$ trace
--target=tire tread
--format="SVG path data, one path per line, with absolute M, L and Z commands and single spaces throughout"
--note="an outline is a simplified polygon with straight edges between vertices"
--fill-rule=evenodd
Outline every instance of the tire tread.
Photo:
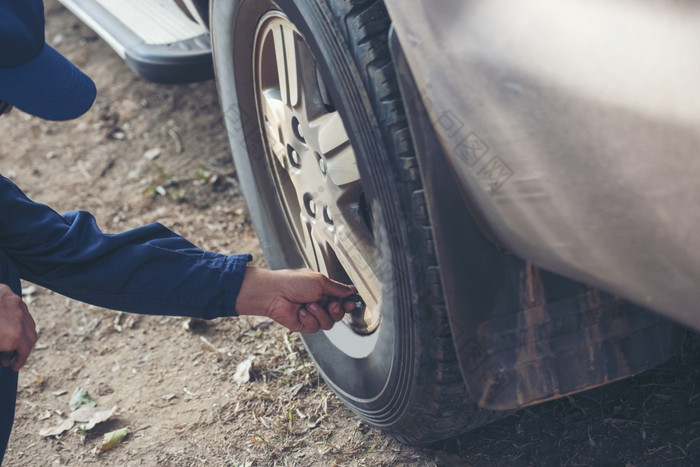
M 483 425 L 501 416 L 501 414 L 479 408 L 471 399 L 460 373 L 448 320 L 425 195 L 397 78 L 388 45 L 390 20 L 382 2 L 377 0 L 327 0 L 330 9 L 337 17 L 338 22 L 346 27 L 344 33 L 359 68 L 363 70 L 362 77 L 378 118 L 385 144 L 391 157 L 405 217 L 411 221 L 409 237 L 414 254 L 412 260 L 418 273 L 420 318 L 420 363 L 416 382 L 419 386 L 411 412 L 391 426 L 383 429 L 402 441 L 412 443 L 425 443 L 445 438 Z

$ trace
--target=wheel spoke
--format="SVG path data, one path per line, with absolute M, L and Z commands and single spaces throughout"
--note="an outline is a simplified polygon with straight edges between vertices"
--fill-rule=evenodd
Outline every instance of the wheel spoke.
M 342 224 L 337 228 L 330 229 L 321 220 L 309 224 L 311 240 L 320 267 L 319 271 L 331 277 L 333 272 L 328 268 L 341 266 L 343 271 L 348 275 L 369 309 L 376 309 L 380 304 L 381 292 L 379 282 L 375 273 L 376 268 L 373 242 L 370 236 L 359 235 L 346 225 Z
M 309 268 L 319 271 L 322 266 L 325 269 L 321 260 L 321 255 L 319 255 L 317 244 L 314 238 L 313 231 L 314 229 L 312 221 L 302 214 L 301 219 L 302 232 L 298 234 L 302 237 L 300 240 L 302 244 L 303 255 Z
M 372 238 L 367 234 L 360 233 L 365 229 L 355 229 L 345 225 L 340 225 L 335 231 L 333 237 L 333 248 L 340 262 L 370 309 L 378 309 L 381 301 L 380 279 L 377 275 L 378 267 L 375 248 Z
M 335 185 L 341 186 L 360 181 L 360 176 L 355 155 L 340 115 L 337 111 L 323 115 L 309 124 L 309 134 L 307 138 L 307 143 L 326 159 L 326 164 L 329 176 Z
M 340 115 L 337 111 L 331 113 L 327 113 L 309 123 L 309 135 L 306 140 L 321 154 L 328 156 L 332 155 L 332 152 L 339 148 L 349 145 L 349 139 Z
M 279 28 L 273 29 L 273 33 L 280 92 L 282 101 L 286 104 L 292 107 L 296 106 L 299 101 L 299 87 L 295 37 L 295 33 L 293 29 L 286 25 L 280 25 Z
M 282 128 L 285 118 L 285 113 L 284 104 L 281 99 L 277 90 L 267 90 L 263 92 L 263 112 L 267 125 L 273 135 L 280 141 L 282 140 Z
M 299 86 L 297 65 L 296 42 L 294 30 L 289 27 L 284 27 L 283 32 L 286 58 L 287 76 L 289 95 L 288 97 L 290 106 L 294 107 L 298 105 L 299 99 Z
M 360 181 L 360 175 L 354 151 L 351 146 L 348 145 L 335 155 L 326 160 L 328 175 L 336 185 L 347 189 L 349 185 L 357 185 Z
M 263 112 L 265 123 L 267 126 L 267 134 L 270 148 L 280 163 L 282 167 L 287 168 L 287 154 L 284 138 L 283 127 L 285 119 L 285 105 L 279 97 L 279 93 L 275 90 L 268 90 L 263 93 Z

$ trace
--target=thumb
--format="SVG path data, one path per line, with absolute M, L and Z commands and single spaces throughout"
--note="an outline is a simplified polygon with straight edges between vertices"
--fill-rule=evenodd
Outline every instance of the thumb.
M 356 293 L 357 293 L 357 289 L 353 286 L 340 283 L 324 276 L 321 284 L 322 286 L 323 294 L 327 296 L 331 296 L 335 297 L 344 298 Z

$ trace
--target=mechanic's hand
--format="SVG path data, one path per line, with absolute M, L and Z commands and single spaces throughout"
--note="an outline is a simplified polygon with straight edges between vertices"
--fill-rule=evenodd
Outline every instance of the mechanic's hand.
M 25 303 L 5 284 L 0 284 L 0 364 L 5 367 L 11 366 L 14 371 L 18 371 L 25 363 L 37 339 L 37 334 L 34 321 Z
M 357 293 L 354 287 L 336 282 L 319 273 L 309 270 L 285 270 L 275 271 L 252 267 L 247 267 L 242 285 L 236 303 L 236 309 L 239 315 L 257 315 L 271 318 L 294 332 L 313 333 L 321 329 L 328 330 L 347 313 L 353 311 L 355 305 L 353 301 L 343 302 L 342 299 Z

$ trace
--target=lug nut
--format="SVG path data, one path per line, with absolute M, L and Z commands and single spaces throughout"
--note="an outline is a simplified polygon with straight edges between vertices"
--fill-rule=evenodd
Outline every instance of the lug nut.
M 332 214 L 328 206 L 324 207 L 324 218 L 327 223 L 332 225 L 334 222 Z
M 342 301 L 347 302 L 351 302 L 355 304 L 355 310 L 353 311 L 362 311 L 366 308 L 366 304 L 365 303 L 360 296 L 360 295 L 355 294 L 348 297 L 347 297 Z
M 291 124 L 292 124 L 292 129 L 294 133 L 299 140 L 303 142 L 305 141 L 302 128 L 301 129 L 301 125 L 299 121 L 296 117 L 293 117 Z
M 300 166 L 301 164 L 300 156 L 299 155 L 296 150 L 292 149 L 290 154 L 292 163 L 296 166 Z
M 310 196 L 308 193 L 304 195 L 304 203 L 307 211 L 312 217 L 316 217 L 317 209 L 317 208 L 316 204 L 311 194 Z

